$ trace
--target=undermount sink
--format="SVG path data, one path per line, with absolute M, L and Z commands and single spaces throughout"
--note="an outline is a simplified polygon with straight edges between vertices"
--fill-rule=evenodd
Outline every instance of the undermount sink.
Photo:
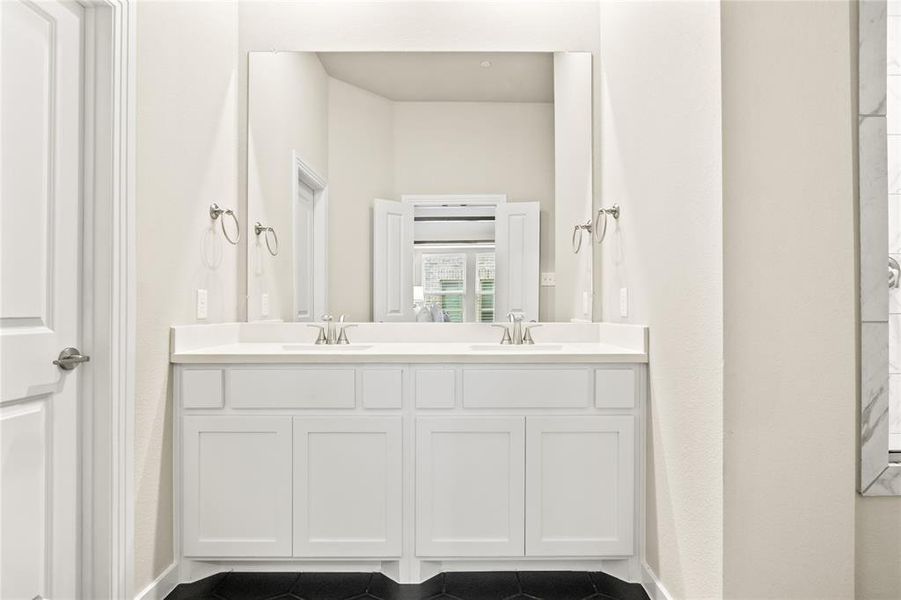
M 471 350 L 479 352 L 534 352 L 538 353 L 543 352 L 556 352 L 563 349 L 563 345 L 559 344 L 524 344 L 520 345 L 508 344 L 474 344 L 470 346 Z
M 373 345 L 357 344 L 286 344 L 282 346 L 285 351 L 321 351 L 325 352 L 336 351 L 346 351 L 348 352 L 369 350 Z

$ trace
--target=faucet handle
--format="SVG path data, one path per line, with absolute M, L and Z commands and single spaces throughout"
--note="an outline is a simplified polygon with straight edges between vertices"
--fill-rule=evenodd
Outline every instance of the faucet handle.
M 509 329 L 505 324 L 492 323 L 491 326 L 494 327 L 502 328 L 504 332 L 502 338 L 500 342 L 501 345 L 507 345 L 512 344 L 512 338 L 511 338 Z
M 325 332 L 325 327 L 317 324 L 307 324 L 308 327 L 318 328 L 319 331 L 315 344 L 320 345 L 327 343 L 327 338 Z
M 349 328 L 358 326 L 356 324 L 346 324 L 348 325 L 343 325 L 340 329 L 337 339 L 336 344 L 350 344 L 348 337 L 347 339 L 346 330 Z
M 524 327 L 523 336 L 523 344 L 530 344 L 530 345 L 535 343 L 532 337 L 531 333 L 531 329 L 542 326 L 540 324 L 536 324 L 532 322 L 533 324 L 528 325 Z

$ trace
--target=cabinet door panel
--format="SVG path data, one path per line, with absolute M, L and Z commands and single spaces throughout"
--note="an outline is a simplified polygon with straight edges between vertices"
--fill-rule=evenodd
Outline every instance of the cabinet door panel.
M 289 417 L 184 416 L 183 446 L 184 552 L 186 556 L 231 557 L 289 557 L 291 552 L 291 421 Z
M 294 419 L 294 555 L 298 557 L 391 557 L 401 555 L 402 522 L 402 417 L 353 417 L 315 418 L 299 417 Z
M 634 521 L 634 419 L 630 416 L 611 416 L 581 417 L 528 417 L 526 443 L 527 497 L 526 516 L 526 554 L 532 556 L 620 556 L 632 554 Z
M 472 556 L 523 556 L 524 467 L 523 446 L 524 419 L 520 417 L 487 417 L 483 418 L 420 418 L 417 423 L 417 555 L 422 556 L 459 557 Z

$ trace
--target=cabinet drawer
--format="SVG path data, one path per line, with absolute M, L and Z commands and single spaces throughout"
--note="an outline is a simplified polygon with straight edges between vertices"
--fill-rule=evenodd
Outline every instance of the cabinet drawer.
M 230 406 L 234 408 L 353 408 L 355 404 L 355 373 L 353 368 L 298 368 L 268 369 L 255 368 L 251 369 L 232 369 L 228 375 L 228 398 Z
M 223 408 L 223 396 L 222 373 L 221 369 L 206 369 L 182 368 L 180 372 L 180 398 L 183 408 Z
M 415 385 L 415 404 L 417 408 L 454 408 L 456 403 L 456 371 L 452 368 L 417 368 L 414 373 Z
M 600 408 L 622 408 L 629 409 L 635 407 L 637 395 L 637 380 L 638 374 L 637 369 L 626 367 L 595 368 L 595 407 Z
M 364 408 L 371 409 L 402 409 L 403 402 L 404 368 L 363 368 L 361 372 L 362 404 Z
M 590 406 L 590 371 L 586 368 L 521 369 L 507 368 L 463 368 L 463 405 L 467 408 L 581 408 Z

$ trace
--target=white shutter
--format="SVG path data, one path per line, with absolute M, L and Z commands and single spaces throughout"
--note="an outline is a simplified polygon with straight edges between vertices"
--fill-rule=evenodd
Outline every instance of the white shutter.
M 373 218 L 373 321 L 378 322 L 413 321 L 413 216 L 411 204 L 394 201 L 376 199 L 374 203 Z
M 513 202 L 498 204 L 495 219 L 496 264 L 495 269 L 495 321 L 504 321 L 508 312 L 521 312 L 526 320 L 538 320 L 539 270 L 539 245 L 540 213 L 538 202 Z

